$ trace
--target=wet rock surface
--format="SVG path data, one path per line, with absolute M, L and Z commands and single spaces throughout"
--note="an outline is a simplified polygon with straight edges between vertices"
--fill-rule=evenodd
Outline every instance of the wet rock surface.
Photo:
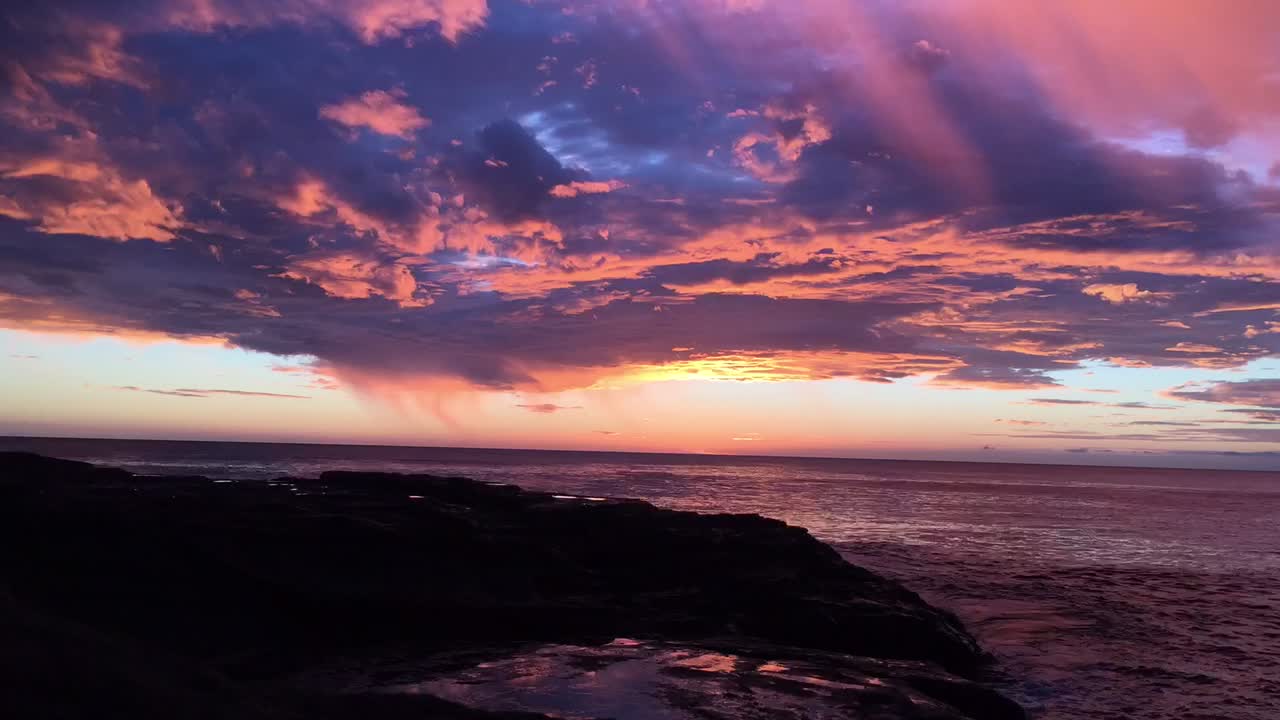
M 159 708 L 188 717 L 537 717 L 529 712 L 575 717 L 756 717 L 1019 718 L 1021 709 L 979 683 L 987 658 L 957 620 L 897 584 L 846 562 L 799 527 L 751 515 L 704 515 L 660 509 L 643 502 L 559 496 L 456 478 L 343 472 L 269 482 L 230 482 L 197 477 L 150 477 L 20 453 L 0 453 L 0 602 L 4 668 L 13 680 L 2 703 L 27 717 L 144 714 Z M 504 701 L 455 689 L 483 687 L 520 674 L 521 658 L 558 656 L 574 669 L 593 656 L 598 669 L 650 673 L 652 691 L 621 708 L 607 698 L 631 697 L 603 682 L 580 706 Z M 376 681 L 363 669 L 395 660 L 402 683 Z M 732 657 L 732 669 L 684 667 L 685 658 Z M 561 677 L 584 693 L 572 669 Z M 797 672 L 758 670 L 771 663 Z M 636 645 L 617 644 L 618 637 L 639 638 Z

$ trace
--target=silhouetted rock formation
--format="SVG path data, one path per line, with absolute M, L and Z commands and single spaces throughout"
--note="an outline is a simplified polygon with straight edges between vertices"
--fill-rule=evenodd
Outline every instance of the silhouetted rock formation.
M 402 656 L 501 655 L 541 642 L 595 646 L 620 636 L 704 643 L 814 659 L 838 654 L 873 659 L 889 678 L 875 693 L 922 694 L 930 701 L 893 703 L 878 697 L 850 698 L 894 711 L 874 717 L 1020 718 L 1020 708 L 984 686 L 956 676 L 976 676 L 987 658 L 953 616 L 930 606 L 900 585 L 849 564 L 802 529 L 759 516 L 698 514 L 660 509 L 643 502 L 568 498 L 457 478 L 345 472 L 325 472 L 319 479 L 232 483 L 197 477 L 151 477 L 21 453 L 0 453 L 1 663 L 14 695 L 3 701 L 29 715 L 60 717 L 169 714 L 175 717 L 522 717 L 483 713 L 435 699 L 369 695 L 322 698 L 329 689 L 297 680 L 323 662 L 396 653 Z

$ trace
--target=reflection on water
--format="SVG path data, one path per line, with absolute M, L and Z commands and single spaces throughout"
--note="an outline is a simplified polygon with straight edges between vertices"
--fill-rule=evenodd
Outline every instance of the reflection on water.
M 550 645 L 441 674 L 429 673 L 431 679 L 348 686 L 347 690 L 399 693 L 426 693 L 474 707 L 503 711 L 534 711 L 566 718 L 611 718 L 618 720 L 745 720 L 787 717 L 822 718 L 862 717 L 871 708 L 880 716 L 897 705 L 925 709 L 938 703 L 902 681 L 885 681 L 873 673 L 896 665 L 865 660 L 842 663 L 824 656 L 818 663 L 798 657 L 784 664 L 773 660 L 678 644 L 619 639 L 602 646 Z M 395 668 L 380 668 L 378 676 L 412 677 L 424 673 L 410 664 Z
M 956 611 L 998 657 L 1012 678 L 1008 691 L 1052 720 L 1110 717 L 1168 719 L 1276 720 L 1280 713 L 1280 521 L 1280 474 L 981 464 L 667 456 L 617 454 L 229 444 L 47 441 L 30 449 L 155 474 L 187 473 L 262 479 L 286 475 L 310 477 L 335 468 L 458 475 L 583 497 L 639 497 L 667 507 L 708 512 L 756 512 L 803 526 L 859 564 L 898 577 L 933 602 Z

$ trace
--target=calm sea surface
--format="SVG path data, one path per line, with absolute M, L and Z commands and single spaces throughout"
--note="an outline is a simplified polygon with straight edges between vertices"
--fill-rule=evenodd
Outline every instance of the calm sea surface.
M 663 506 L 698 511 L 757 512 L 803 526 L 857 563 L 899 579 L 934 603 L 953 610 L 1000 660 L 1006 691 L 1043 719 L 1111 718 L 1273 720 L 1280 718 L 1280 473 L 921 462 L 189 442 L 0 439 L 0 449 L 24 449 L 152 474 L 189 474 L 262 479 L 285 475 L 308 477 L 336 468 L 459 475 L 575 494 L 642 498 Z

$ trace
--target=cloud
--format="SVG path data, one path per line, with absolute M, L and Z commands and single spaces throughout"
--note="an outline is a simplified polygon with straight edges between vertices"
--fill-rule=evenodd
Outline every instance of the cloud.
M 278 276 L 317 285 L 332 297 L 347 299 L 360 299 L 378 296 L 395 301 L 402 306 L 418 306 L 430 303 L 429 297 L 417 297 L 418 283 L 410 266 L 401 263 L 385 264 L 377 258 L 351 253 L 317 252 L 290 258 L 285 270 Z
M 1196 313 L 1197 317 L 1219 313 L 1250 312 L 1271 310 L 1280 311 L 1280 302 L 1245 303 L 1231 302 Z
M 115 240 L 145 239 L 161 242 L 173 240 L 175 229 L 181 226 L 179 204 L 165 202 L 156 196 L 146 179 L 126 179 L 117 169 L 99 164 L 93 156 L 98 154 L 93 141 L 58 143 L 54 152 L 63 154 L 35 155 L 0 163 L 0 186 L 7 192 L 0 204 L 0 214 L 14 219 L 34 221 L 37 230 L 45 233 L 80 234 Z
M 146 87 L 141 64 L 136 57 L 129 55 L 123 47 L 125 36 L 120 29 L 109 24 L 89 22 L 72 24 L 57 28 L 63 35 L 59 44 L 60 50 L 49 49 L 28 66 L 35 77 L 61 85 L 80 86 L 96 81 L 108 81 L 140 88 Z
M 48 233 L 76 233 L 117 240 L 146 239 L 161 242 L 173 239 L 173 230 L 178 224 L 171 207 L 156 198 L 145 179 L 128 182 L 115 178 L 108 178 L 100 185 L 88 190 L 85 196 L 64 205 L 48 205 L 29 213 L 28 217 L 39 217 L 39 230 Z
M 322 117 L 350 128 L 364 128 L 379 134 L 411 139 L 418 130 L 429 126 L 429 120 L 421 115 L 418 109 L 402 102 L 406 95 L 401 91 L 389 91 L 376 90 L 366 92 L 357 97 L 321 107 L 319 112 Z
M 1262 335 L 1271 334 L 1280 334 L 1280 321 L 1264 321 L 1261 326 L 1247 325 L 1244 332 L 1245 338 L 1255 338 Z
M 549 191 L 550 195 L 559 198 L 571 198 L 579 195 L 598 194 L 608 193 L 626 187 L 626 183 L 616 180 L 607 181 L 574 181 L 564 184 L 555 185 Z
M 1184 425 L 1164 425 L 1145 432 L 1118 432 L 1114 430 L 1073 430 L 1008 433 L 974 433 L 978 435 L 989 435 L 1024 439 L 1038 439 L 1059 441 L 1068 440 L 1082 440 L 1104 442 L 1127 441 L 1131 442 L 1188 443 L 1270 443 L 1280 441 L 1280 428 L 1262 427 L 1208 427 L 1202 423 L 1191 423 Z
M 522 126 L 513 120 L 507 119 L 489 124 L 478 133 L 478 148 L 461 155 L 453 160 L 465 190 L 477 195 L 483 208 L 504 220 L 515 220 L 537 216 L 545 199 L 553 188 L 573 182 L 574 176 Z
M 1263 408 L 1230 408 L 1221 410 L 1223 412 L 1244 414 L 1251 418 L 1259 421 L 1274 422 L 1280 422 L 1280 408 L 1269 409 Z
M 1049 20 L 1009 3 L 984 16 L 933 6 L 912 13 L 858 6 L 836 24 L 823 3 L 692 3 L 678 19 L 644 2 L 601 8 L 460 0 L 296 0 L 260 5 L 223 0 L 109 1 L 8 9 L 0 31 L 10 53 L 0 118 L 0 325 L 145 337 L 204 338 L 281 356 L 310 356 L 332 376 L 367 387 L 571 388 L 606 382 L 859 380 L 886 384 L 917 377 L 935 387 L 1070 393 L 1074 370 L 1100 363 L 1126 367 L 1240 369 L 1280 354 L 1280 256 L 1275 247 L 1280 192 L 1232 146 L 1271 148 L 1265 79 L 1274 76 L 1272 47 L 1258 35 L 1274 10 L 1248 8 L 1223 17 L 1222 37 L 1187 37 L 1185 63 L 1172 35 L 1136 39 L 1117 31 L 1137 10 L 1096 17 L 1076 7 L 1054 9 Z M 1177 406 L 1049 398 L 1030 403 L 1159 410 Z M 1093 61 L 1130 57 L 1148 52 L 1096 82 Z M 1150 21 L 1170 32 L 1189 26 L 1178 10 Z
M 1132 401 L 1133 402 L 1110 403 L 1111 407 L 1131 409 L 1173 410 L 1175 406 L 1165 405 L 1156 405 L 1139 401 Z
M 581 406 L 570 406 L 560 405 L 553 403 L 535 403 L 533 404 L 517 404 L 516 406 L 537 414 L 550 414 L 565 410 L 581 409 Z
M 811 103 L 798 108 L 789 108 L 779 104 L 769 104 L 753 115 L 731 113 L 729 117 L 760 117 L 766 121 L 767 130 L 753 130 L 736 139 L 733 144 L 733 156 L 740 166 L 758 179 L 772 183 L 789 182 L 797 177 L 796 166 L 806 148 L 826 142 L 832 138 L 830 125 L 819 116 L 817 107 Z
M 1280 379 L 1261 378 L 1239 381 L 1231 381 L 1208 383 L 1191 383 L 1178 386 L 1164 392 L 1164 396 L 1177 400 L 1239 405 L 1280 410 Z
M 950 370 L 934 378 L 933 384 L 967 387 L 982 387 L 996 389 L 1049 389 L 1059 386 L 1059 382 L 1046 375 L 1041 369 L 1035 368 L 1001 367 L 997 366 L 966 366 Z
M 1054 398 L 1033 398 L 1027 401 L 1029 404 L 1040 405 L 1098 405 L 1105 404 L 1096 401 L 1072 399 Z
M 335 20 L 354 30 L 363 42 L 371 44 L 399 37 L 432 23 L 437 23 L 443 36 L 452 41 L 458 40 L 461 35 L 482 25 L 488 13 L 486 0 L 287 0 L 267 4 L 245 3 L 234 0 L 172 0 L 162 4 L 161 15 L 150 20 L 152 24 L 208 32 L 227 27 L 257 28 L 280 24 L 316 25 L 327 20 Z
M 213 396 L 230 396 L 287 399 L 310 399 L 309 396 L 266 392 L 247 391 L 228 389 L 194 389 L 188 388 L 166 389 L 145 388 L 136 386 L 118 386 L 114 389 L 129 391 L 150 393 L 169 396 L 191 398 L 205 398 Z
M 1061 398 L 1033 398 L 1026 401 L 1025 404 L 1051 406 L 1098 406 L 1122 409 L 1171 410 L 1177 407 L 1172 405 L 1158 405 L 1140 401 L 1106 402 L 1092 400 Z
M 910 46 L 908 57 L 923 69 L 930 71 L 936 70 L 944 65 L 952 54 L 946 49 L 937 47 L 927 40 L 922 40 L 917 41 Z
M 1140 290 L 1136 283 L 1126 283 L 1124 284 L 1093 284 L 1085 286 L 1082 290 L 1084 294 L 1094 296 L 1113 304 L 1120 304 L 1129 302 L 1150 300 L 1159 297 L 1156 293 L 1146 290 Z

